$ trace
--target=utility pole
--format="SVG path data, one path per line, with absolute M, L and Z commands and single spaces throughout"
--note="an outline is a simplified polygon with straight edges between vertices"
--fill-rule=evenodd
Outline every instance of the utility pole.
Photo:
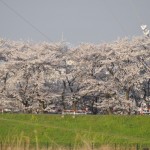
M 148 81 L 148 102 L 150 102 L 150 78 Z
M 147 93 L 148 99 L 148 111 L 150 111 L 150 80 L 149 78 L 147 85 L 148 83 L 148 89 Z
M 65 41 L 64 40 L 63 31 L 62 33 L 61 42 Z

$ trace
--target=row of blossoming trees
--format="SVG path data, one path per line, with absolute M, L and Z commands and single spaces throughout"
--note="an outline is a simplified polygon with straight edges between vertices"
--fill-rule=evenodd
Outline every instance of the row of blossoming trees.
M 0 38 L 0 109 L 6 109 L 21 110 L 22 112 L 41 113 L 51 111 L 55 108 L 58 112 L 67 109 L 72 109 L 72 105 L 75 104 L 76 109 L 83 109 L 88 108 L 93 113 L 99 113 L 128 114 L 135 113 L 144 101 L 149 106 L 150 94 L 150 38 L 142 37 L 137 37 L 130 40 L 126 38 L 110 43 L 105 43 L 98 45 L 85 43 L 73 48 L 64 42 L 52 43 L 37 43 L 5 40 Z

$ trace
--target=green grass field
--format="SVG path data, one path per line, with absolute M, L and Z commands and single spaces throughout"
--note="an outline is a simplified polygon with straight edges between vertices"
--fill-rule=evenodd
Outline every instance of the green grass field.
M 92 144 L 98 145 L 105 144 L 115 144 L 113 143 L 122 144 L 132 144 L 136 143 L 143 144 L 150 144 L 150 116 L 116 116 L 90 115 L 76 116 L 76 118 L 72 118 L 72 116 L 68 115 L 63 118 L 59 115 L 43 115 L 21 114 L 0 114 L 0 141 L 4 143 L 14 144 L 17 143 L 21 144 L 22 143 L 28 143 L 33 144 L 38 143 L 39 145 L 43 145 L 48 143 L 50 145 L 55 145 L 66 146 L 70 144 L 75 145 L 83 145 L 87 143 Z

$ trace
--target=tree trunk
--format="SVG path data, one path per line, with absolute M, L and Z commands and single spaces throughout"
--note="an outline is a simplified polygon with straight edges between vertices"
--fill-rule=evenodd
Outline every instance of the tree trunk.
M 126 100 L 129 100 L 130 89 L 129 87 L 126 91 Z
M 126 100 L 130 101 L 129 100 L 130 88 L 130 86 L 126 91 Z M 129 108 L 128 114 L 130 115 L 131 114 L 131 110 L 130 106 L 131 108 L 130 104 L 128 104 Z

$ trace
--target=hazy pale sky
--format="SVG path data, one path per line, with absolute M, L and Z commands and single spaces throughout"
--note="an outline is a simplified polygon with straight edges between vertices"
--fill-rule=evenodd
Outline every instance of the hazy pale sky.
M 128 36 L 130 37 L 143 34 L 140 28 L 140 24 L 147 24 L 150 29 L 150 0 L 0 0 L 0 37 L 9 39 L 14 40 L 19 40 L 48 41 L 60 41 L 63 31 L 64 39 L 68 42 L 73 44 L 77 44 L 81 42 L 87 42 L 98 43 L 106 41 L 106 42 L 115 40 L 119 37 L 124 37 Z

